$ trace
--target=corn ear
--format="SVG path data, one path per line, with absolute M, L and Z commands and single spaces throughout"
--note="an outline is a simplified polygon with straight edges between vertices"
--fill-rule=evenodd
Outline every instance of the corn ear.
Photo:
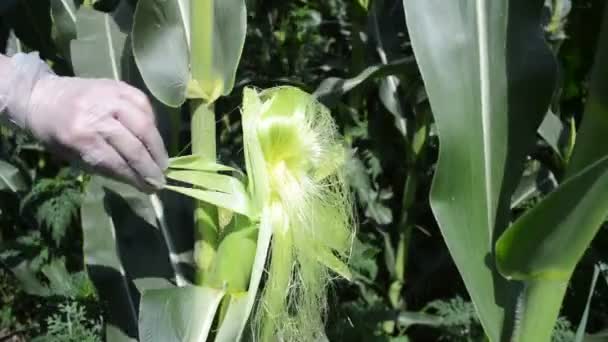
M 264 206 L 270 213 L 273 238 L 268 276 L 254 319 L 255 337 L 264 341 L 276 339 L 292 341 L 313 341 L 323 336 L 323 320 L 326 304 L 326 288 L 332 277 L 330 270 L 349 278 L 348 268 L 344 262 L 349 254 L 353 236 L 351 201 L 341 166 L 346 157 L 343 143 L 328 110 L 307 93 L 292 87 L 278 87 L 258 93 L 251 89 L 246 89 L 243 111 L 244 127 L 249 127 L 254 133 L 255 142 L 245 141 L 260 148 L 255 154 L 263 153 L 258 166 L 265 179 L 261 179 L 253 172 L 254 186 L 264 189 L 265 197 Z
M 228 306 L 223 306 L 216 341 L 233 341 L 241 338 L 249 317 L 255 306 L 255 315 L 251 320 L 253 340 L 313 341 L 323 336 L 323 322 L 326 305 L 326 289 L 334 274 L 347 278 L 351 277 L 346 261 L 349 256 L 354 234 L 351 200 L 342 169 L 346 156 L 342 141 L 328 110 L 307 93 L 292 87 L 280 87 L 261 92 L 245 88 L 242 113 L 245 160 L 247 171 L 247 189 L 238 179 L 217 173 L 233 169 L 192 156 L 174 159 L 168 177 L 200 187 L 195 189 L 172 186 L 166 187 L 236 213 L 228 226 L 220 228 L 216 253 L 201 280 L 203 285 L 224 289 L 230 294 Z M 267 274 L 264 287 L 257 303 L 259 285 L 265 270 Z

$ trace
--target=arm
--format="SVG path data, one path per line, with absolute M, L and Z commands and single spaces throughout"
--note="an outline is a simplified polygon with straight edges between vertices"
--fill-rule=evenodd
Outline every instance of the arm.
M 168 163 L 168 157 L 162 140 L 155 124 L 153 110 L 146 96 L 139 90 L 119 81 L 100 79 L 98 80 L 56 76 L 36 54 L 18 54 L 11 58 L 0 54 L 0 112 L 5 111 L 0 117 L 4 116 L 14 124 L 28 131 L 53 151 L 69 159 L 77 162 L 86 169 L 128 182 L 142 190 L 148 192 L 158 189 L 166 182 L 163 173 Z

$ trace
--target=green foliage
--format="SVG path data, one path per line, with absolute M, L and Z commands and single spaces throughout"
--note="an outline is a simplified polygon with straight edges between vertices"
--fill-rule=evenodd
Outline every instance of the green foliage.
M 439 300 L 431 302 L 426 306 L 425 310 L 434 314 L 441 318 L 441 324 L 445 329 L 441 338 L 446 340 L 455 341 L 461 340 L 464 341 L 478 341 L 485 337 L 480 325 L 473 303 L 464 301 L 461 297 L 456 297 L 446 301 Z
M 85 307 L 77 302 L 67 302 L 58 305 L 58 312 L 47 318 L 45 324 L 46 334 L 32 339 L 33 342 L 54 342 L 58 341 L 73 342 L 102 342 L 101 333 L 102 325 L 100 319 L 91 320 L 86 311 Z
M 554 326 L 552 338 L 552 342 L 571 342 L 575 340 L 575 333 L 571 323 L 566 319 L 564 317 L 560 317 L 556 322 L 555 326 Z
M 79 181 L 69 169 L 63 169 L 54 179 L 42 179 L 37 182 L 26 196 L 21 200 L 20 211 L 24 217 L 29 217 L 33 216 L 38 226 L 50 235 L 56 247 L 64 240 L 69 228 L 77 217 L 80 206 L 81 198 L 81 185 Z

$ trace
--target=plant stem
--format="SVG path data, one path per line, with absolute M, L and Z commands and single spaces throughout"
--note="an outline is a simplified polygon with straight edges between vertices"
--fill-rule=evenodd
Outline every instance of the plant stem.
M 558 317 L 562 299 L 568 284 L 568 280 L 560 281 L 538 280 L 530 280 L 525 283 L 525 287 L 518 300 L 516 311 L 516 318 L 514 334 L 511 340 L 515 342 L 525 342 L 550 341 L 553 332 L 554 324 Z
M 217 208 L 211 205 L 200 202 L 196 205 L 195 214 L 195 261 L 197 265 L 197 273 L 196 278 L 197 284 L 202 284 L 209 268 L 212 264 L 217 251 L 219 236 L 219 224 Z M 209 105 L 201 100 L 192 100 L 191 105 L 193 115 L 191 123 L 192 153 L 212 162 L 216 162 L 216 140 L 215 115 L 213 109 L 213 105 Z
M 170 118 L 169 116 L 171 130 L 170 133 L 169 152 L 172 157 L 177 157 L 180 152 L 181 122 L 182 124 L 181 117 L 181 108 L 170 108 L 169 111 Z

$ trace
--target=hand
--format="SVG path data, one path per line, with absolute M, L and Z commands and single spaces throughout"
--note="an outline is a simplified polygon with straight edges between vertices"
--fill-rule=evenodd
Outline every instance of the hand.
M 37 138 L 61 155 L 79 162 L 87 169 L 128 182 L 143 191 L 150 192 L 161 188 L 165 183 L 163 172 L 168 166 L 168 157 L 161 137 L 156 127 L 153 110 L 146 96 L 139 90 L 119 81 L 60 77 L 47 72 L 37 77 L 27 101 L 12 106 L 23 126 Z M 11 112 L 11 102 L 9 101 L 8 111 Z
M 85 166 L 95 171 L 124 180 L 147 192 L 151 191 L 153 187 L 161 187 L 165 182 L 163 172 L 168 166 L 167 154 L 161 137 L 156 128 L 153 109 L 145 95 L 138 90 L 122 82 L 110 80 L 96 80 L 48 76 L 39 80 L 33 90 L 30 101 L 26 126 L 37 138 L 66 155 L 83 162 Z

